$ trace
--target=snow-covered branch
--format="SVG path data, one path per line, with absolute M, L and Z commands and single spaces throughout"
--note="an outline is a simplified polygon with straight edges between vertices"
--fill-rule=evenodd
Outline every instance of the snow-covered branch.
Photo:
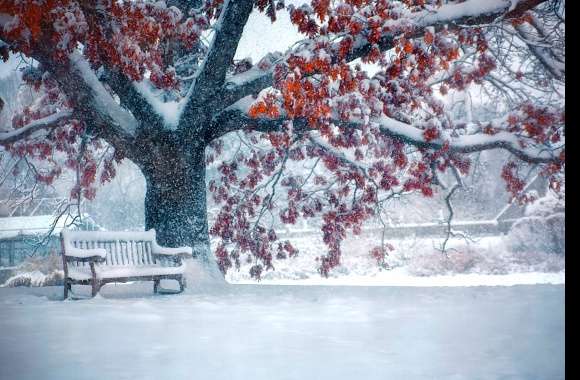
M 106 82 L 115 92 L 119 96 L 120 104 L 131 112 L 140 122 L 143 129 L 151 130 L 162 127 L 164 122 L 162 117 L 158 114 L 149 102 L 146 97 L 141 94 L 136 88 L 133 82 L 119 72 L 108 71 L 106 78 Z
M 446 4 L 434 11 L 425 11 L 414 13 L 407 17 L 394 21 L 385 26 L 394 30 L 403 25 L 411 26 L 413 31 L 410 37 L 424 34 L 424 28 L 431 26 L 437 29 L 449 24 L 464 25 L 474 25 L 491 23 L 499 17 L 509 18 L 520 15 L 525 12 L 548 0 L 470 0 L 462 3 Z M 222 99 L 232 104 L 238 100 L 272 86 L 273 82 L 274 66 L 267 70 L 261 70 L 256 67 L 247 72 L 239 74 L 228 79 L 228 83 L 224 86 Z M 364 38 L 360 38 L 355 41 L 352 51 L 344 58 L 348 63 L 367 55 L 373 46 Z M 394 47 L 395 39 L 401 32 L 397 31 L 393 33 L 385 33 L 376 45 L 382 51 L 388 51 Z M 337 52 L 340 48 L 340 43 L 336 42 L 334 48 Z M 334 55 L 332 59 L 338 59 L 338 55 Z
M 456 153 L 473 153 L 487 150 L 498 149 L 503 149 L 508 151 L 523 161 L 531 163 L 546 163 L 559 160 L 558 155 L 562 148 L 560 147 L 556 149 L 546 147 L 545 149 L 531 146 L 527 147 L 522 147 L 520 143 L 520 139 L 514 134 L 507 132 L 499 132 L 493 135 L 480 133 L 447 138 L 439 138 L 427 141 L 424 136 L 424 130 L 409 124 L 384 116 L 375 119 L 371 119 L 371 124 L 375 124 L 383 134 L 401 140 L 407 144 L 419 147 L 438 150 L 443 148 L 445 144 L 449 144 L 449 152 Z M 347 123 L 353 127 L 358 128 L 363 125 L 362 121 L 351 122 Z
M 63 75 L 55 75 L 55 78 L 62 78 L 59 83 L 65 90 L 70 99 L 74 100 L 77 113 L 85 114 L 88 117 L 94 117 L 99 119 L 105 124 L 110 126 L 116 131 L 125 135 L 133 135 L 139 122 L 128 112 L 122 109 L 119 105 L 98 79 L 88 62 L 79 52 L 72 52 L 69 58 L 71 68 Z M 54 66 L 49 70 L 60 70 Z
M 62 111 L 40 119 L 35 120 L 23 127 L 9 132 L 0 132 L 0 144 L 5 145 L 11 144 L 28 137 L 37 131 L 56 127 L 62 122 L 68 119 L 72 116 L 72 112 L 67 110 L 68 111 Z
M 556 80 L 563 81 L 565 76 L 565 65 L 553 58 L 549 49 L 533 42 L 531 39 L 533 38 L 533 34 L 528 26 L 524 24 L 515 26 L 515 29 L 519 35 L 526 44 L 531 52 L 537 59 Z
M 505 149 L 523 161 L 531 163 L 546 163 L 558 161 L 560 152 L 564 149 L 564 145 L 555 147 L 522 146 L 519 137 L 512 133 L 501 131 L 493 135 L 481 133 L 428 140 L 424 137 L 424 130 L 412 125 L 384 116 L 370 119 L 370 124 L 378 127 L 383 135 L 400 140 L 406 144 L 422 148 L 437 150 L 441 149 L 448 145 L 449 153 L 472 153 L 495 149 Z M 237 102 L 237 108 L 232 108 L 222 113 L 216 120 L 216 125 L 214 131 L 221 128 L 222 134 L 239 129 L 248 129 L 263 132 L 280 131 L 286 119 L 258 118 L 250 118 L 245 111 L 243 102 Z M 358 129 L 363 128 L 364 122 L 353 118 L 347 122 L 336 119 L 334 124 Z M 295 131 L 308 131 L 308 121 L 301 119 L 293 119 Z

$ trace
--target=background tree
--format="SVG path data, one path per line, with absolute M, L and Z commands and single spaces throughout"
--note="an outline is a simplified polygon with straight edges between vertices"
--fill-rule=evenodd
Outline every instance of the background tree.
M 146 179 L 145 228 L 155 228 L 162 245 L 192 245 L 200 256 L 210 258 L 208 231 L 222 239 L 214 255 L 223 273 L 248 252 L 253 259 L 252 276 L 259 278 L 263 270 L 273 269 L 272 260 L 297 253 L 289 242 L 279 242 L 272 227 L 275 220 L 293 224 L 300 218 L 320 217 L 328 252 L 318 259 L 323 276 L 340 263 L 340 244 L 348 231 L 359 232 L 363 221 L 380 214 L 385 200 L 413 191 L 431 197 L 435 187 L 450 188 L 440 175 L 448 171 L 457 183 L 470 169 L 470 153 L 496 149 L 508 151 L 514 158 L 501 170 L 509 191 L 520 200 L 526 200 L 519 172 L 521 163 L 539 165 L 555 191 L 562 187 L 564 160 L 564 1 L 539 0 L 442 1 L 438 0 L 316 0 L 300 5 L 286 4 L 281 0 L 206 0 L 155 2 L 146 1 L 14 0 L 0 4 L 0 51 L 6 60 L 10 50 L 35 59 L 22 78 L 42 94 L 12 120 L 12 129 L 0 135 L 0 143 L 14 156 L 44 161 L 44 170 L 36 180 L 49 184 L 67 168 L 77 171 L 77 179 L 70 196 L 93 199 L 97 185 L 114 177 L 116 164 L 126 157 L 138 166 Z M 254 65 L 250 60 L 234 61 L 235 52 L 250 14 L 255 8 L 275 22 L 278 12 L 285 11 L 304 38 L 283 53 L 270 53 Z M 475 95 L 496 107 L 494 117 L 482 121 L 474 118 L 466 99 Z M 206 185 L 221 209 L 211 230 L 207 224 Z M 441 97 L 463 93 L 463 113 L 445 106 Z M 223 158 L 224 136 L 236 136 L 239 144 Z M 206 181 L 206 166 L 217 165 L 217 176 Z M 373 252 L 384 256 L 389 249 L 384 244 Z

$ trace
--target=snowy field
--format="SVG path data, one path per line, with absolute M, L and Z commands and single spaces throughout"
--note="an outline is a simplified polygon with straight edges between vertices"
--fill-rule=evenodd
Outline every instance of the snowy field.
M 382 379 L 564 379 L 564 285 L 473 286 L 469 287 L 345 286 L 291 286 L 229 285 L 206 288 L 191 286 L 185 295 L 152 296 L 152 283 L 104 286 L 100 297 L 92 300 L 61 301 L 62 287 L 28 288 L 0 288 L 0 379 L 7 379 Z

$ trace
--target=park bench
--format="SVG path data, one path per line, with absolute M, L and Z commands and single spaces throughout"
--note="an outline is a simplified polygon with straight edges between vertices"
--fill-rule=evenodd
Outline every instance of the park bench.
M 178 281 L 181 293 L 185 288 L 186 284 L 184 275 L 185 265 L 183 258 L 191 257 L 192 253 L 191 247 L 168 248 L 159 246 L 156 242 L 156 235 L 153 229 L 143 232 L 76 231 L 65 229 L 61 232 L 61 237 L 64 277 L 64 298 L 67 299 L 73 285 L 92 285 L 92 297 L 98 294 L 101 287 L 106 283 L 138 281 L 154 281 L 154 293 L 160 293 L 160 280 L 165 279 L 172 279 Z

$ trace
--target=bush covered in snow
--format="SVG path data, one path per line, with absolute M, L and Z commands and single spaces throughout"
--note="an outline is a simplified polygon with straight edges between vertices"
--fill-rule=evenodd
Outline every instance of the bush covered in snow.
M 564 199 L 557 198 L 549 193 L 544 197 L 539 199 L 526 207 L 526 216 L 515 223 L 510 230 L 506 240 L 509 249 L 514 252 L 544 252 L 561 255 L 565 255 L 565 224 Z
M 45 274 L 41 272 L 36 270 L 31 272 L 20 272 L 13 276 L 8 279 L 2 286 L 5 287 L 18 287 L 22 286 L 29 287 L 53 286 L 58 285 L 63 285 L 63 271 L 54 271 L 49 274 Z
M 338 278 L 346 276 L 385 276 L 388 272 L 407 273 L 413 276 L 430 276 L 464 274 L 502 275 L 506 274 L 536 272 L 549 273 L 562 272 L 565 268 L 565 257 L 541 250 L 529 251 L 515 251 L 510 249 L 505 235 L 480 237 L 476 241 L 468 242 L 463 239 L 453 238 L 449 241 L 449 248 L 446 255 L 439 250 L 443 238 L 423 237 L 424 238 L 411 237 L 403 239 L 390 239 L 389 243 L 396 248 L 386 256 L 386 269 L 380 268 L 370 253 L 372 248 L 380 244 L 380 236 L 352 236 L 344 241 L 341 265 L 329 273 L 329 278 Z M 322 240 L 317 236 L 292 237 L 292 243 L 300 252 L 297 256 L 274 262 L 276 270 L 263 272 L 262 279 L 267 281 L 284 280 L 302 280 L 310 278 L 319 278 L 320 274 L 315 270 L 318 257 L 325 252 Z M 228 281 L 234 282 L 250 280 L 248 273 L 250 264 L 243 261 L 240 271 L 233 270 L 227 274 Z
M 410 257 L 406 265 L 410 274 L 420 276 L 475 273 L 484 274 L 503 274 L 523 272 L 558 272 L 564 270 L 565 264 L 563 257 L 542 251 L 525 252 L 521 251 L 511 251 L 499 240 L 497 243 L 487 247 L 483 247 L 473 244 L 460 245 L 444 254 L 434 249 Z
M 31 257 L 25 260 L 17 269 L 15 274 L 11 277 L 2 285 L 3 287 L 36 286 L 45 286 L 62 285 L 64 276 L 61 257 L 56 255 L 48 255 L 50 256 L 36 257 Z

